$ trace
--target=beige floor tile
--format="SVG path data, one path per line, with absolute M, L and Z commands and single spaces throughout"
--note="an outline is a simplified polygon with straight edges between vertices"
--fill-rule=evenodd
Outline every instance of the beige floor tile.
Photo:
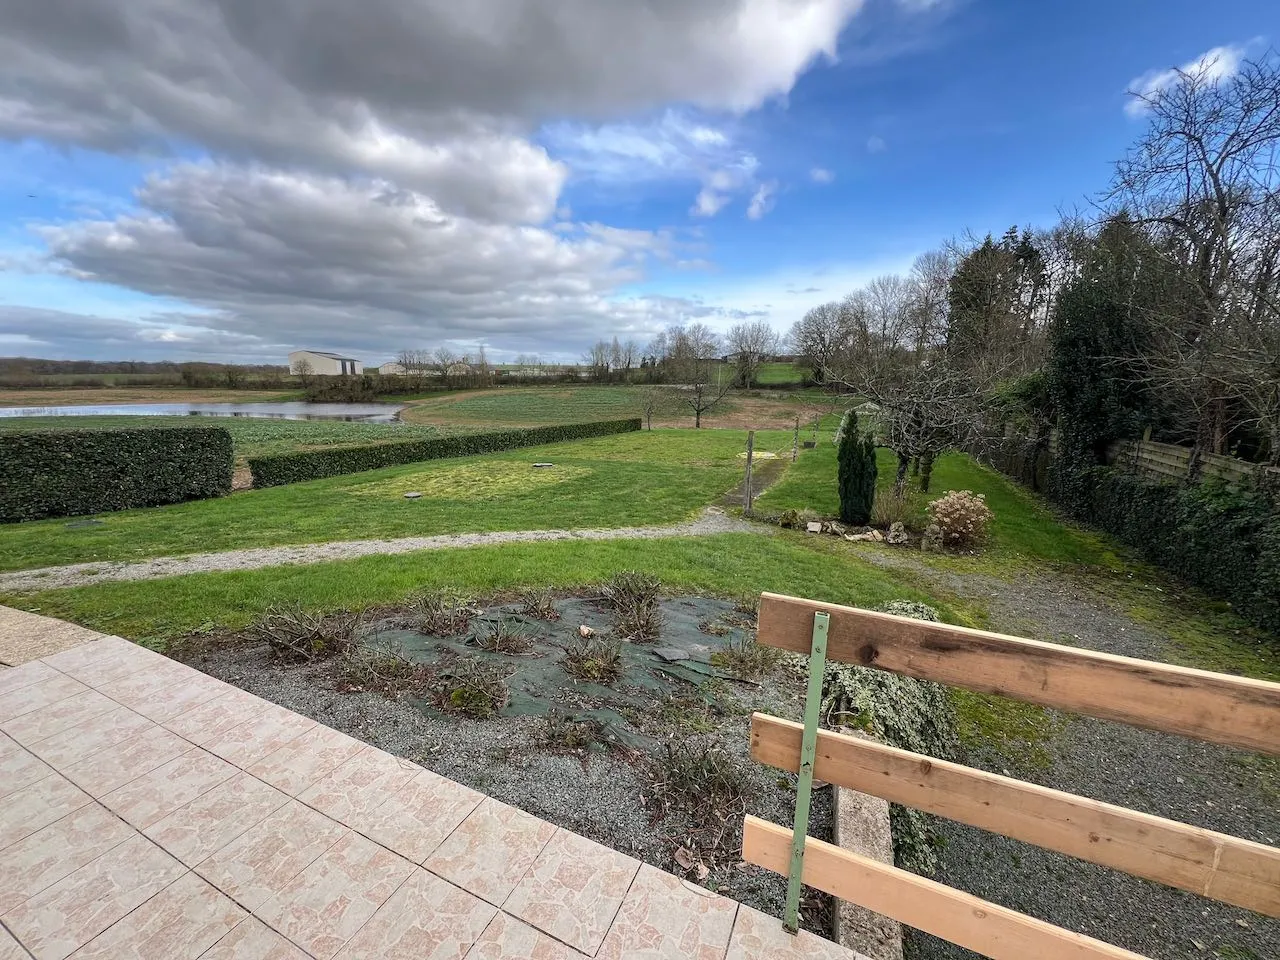
M 6 745 L 0 753 L 0 799 L 27 787 L 53 773 L 53 769 L 27 750 L 6 738 Z
M 195 871 L 251 912 L 279 892 L 327 850 L 349 832 L 346 828 L 295 801 L 289 802 L 196 866 Z
M 197 798 L 175 812 L 157 821 L 142 832 L 186 865 L 192 867 L 228 845 L 288 802 L 288 796 L 247 774 L 241 773 Z
M 528 871 L 557 830 L 553 825 L 508 805 L 487 797 L 423 863 L 427 869 L 495 905 L 501 906 Z
M 493 918 L 497 908 L 418 868 L 338 955 L 339 960 L 462 960 Z
M 316 722 L 272 704 L 265 711 L 248 721 L 227 730 L 202 744 L 205 749 L 244 769 L 315 727 Z
M 466 954 L 466 960 L 578 960 L 587 956 L 562 944 L 525 923 L 500 912 L 495 917 L 470 952 Z
M 64 775 L 93 796 L 101 797 L 135 780 L 178 757 L 194 749 L 191 744 L 157 725 L 128 740 L 111 746 L 94 755 L 62 769 Z
M 0 850 L 22 840 L 92 801 L 89 795 L 58 774 L 51 774 L 4 798 L 2 803 L 3 815 L 0 819 Z
M 372 747 L 367 747 L 298 796 L 301 801 L 335 819 L 352 827 L 357 822 L 363 823 L 384 800 L 409 784 L 422 768 L 411 762 L 391 755 Z
M 108 748 L 113 745 L 130 739 L 156 727 L 151 721 L 122 706 L 117 706 L 104 713 L 30 745 L 31 751 L 56 768 L 63 769 Z
M 366 745 L 360 741 L 325 726 L 317 724 L 305 733 L 250 766 L 247 771 L 292 796 L 296 796 L 364 749 Z
M 61 675 L 56 669 L 41 661 L 33 661 L 0 672 L 0 696 L 7 695 L 16 690 L 44 681 L 55 678 Z
M 229 692 L 229 685 L 173 661 L 167 661 L 167 665 L 142 671 L 100 687 L 101 693 L 158 723 L 170 719 Z
M 186 871 L 182 865 L 143 837 L 136 836 L 84 866 L 3 916 L 4 923 L 38 960 L 62 960 L 177 879 Z
M 71 960 L 195 960 L 248 916 L 247 912 L 194 874 L 188 873 L 164 889 L 74 953 Z
M 364 821 L 352 824 L 355 829 L 415 863 L 421 863 L 471 814 L 484 798 L 482 794 L 425 770 L 420 770 L 405 787 L 385 800 Z
M 218 757 L 193 747 L 189 752 L 160 766 L 102 797 L 102 803 L 136 828 L 141 830 L 179 809 L 240 772 L 237 768 Z
M 237 689 L 232 688 L 216 698 L 165 720 L 162 725 L 173 732 L 198 745 L 203 745 L 233 728 L 262 716 L 272 705 L 267 701 Z
M 736 903 L 646 864 L 642 865 L 597 955 L 608 960 L 721 960 L 728 946 L 737 907 Z
M 4 928 L 0 926 L 0 960 L 30 960 L 30 956 Z
M 24 686 L 0 696 L 0 722 L 8 721 L 13 719 L 53 705 L 90 689 L 70 676 L 58 675 L 30 685 Z
M 594 954 L 600 946 L 640 866 L 638 861 L 564 830 L 558 830 L 505 903 L 505 911 L 582 951 Z
M 131 828 L 108 810 L 95 803 L 89 803 L 0 852 L 0 915 L 6 913 L 136 834 Z
M 781 920 L 771 917 L 744 905 L 739 907 L 730 942 L 726 960 L 756 960 L 767 957 L 771 960 L 866 960 L 862 955 L 848 950 L 833 942 L 802 930 L 794 937 L 783 929 Z
M 329 960 L 367 922 L 409 876 L 414 868 L 409 862 L 358 834 L 349 833 L 269 900 L 254 910 L 255 915 L 319 960 Z
M 40 741 L 116 708 L 115 702 L 98 691 L 86 688 L 83 692 L 33 712 L 9 720 L 0 725 L 1 729 L 19 743 L 30 744 Z
M 201 956 L 200 960 L 311 960 L 306 953 L 255 918 L 249 917 Z
M 105 637 L 100 640 L 89 643 L 43 658 L 44 662 L 96 688 L 142 670 L 159 667 L 171 662 L 168 658 L 118 637 Z

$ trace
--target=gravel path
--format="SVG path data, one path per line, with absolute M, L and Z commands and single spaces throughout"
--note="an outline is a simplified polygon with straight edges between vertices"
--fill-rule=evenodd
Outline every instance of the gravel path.
M 579 540 L 652 539 L 744 532 L 765 533 L 769 529 L 727 516 L 722 510 L 712 507 L 704 511 L 697 519 L 677 525 L 599 529 L 512 531 L 350 541 L 247 549 L 173 557 L 162 557 L 134 562 L 85 563 L 0 574 L 0 592 L 24 592 L 81 586 L 112 581 L 142 580 L 206 572 L 245 570 L 281 565 L 319 563 L 371 555 L 473 547 L 498 544 Z
M 943 881 L 1012 908 L 1160 960 L 1215 958 L 1225 960 L 1269 960 L 1280 957 L 1280 921 L 1142 880 L 952 822 L 938 820 L 945 843 L 940 852 Z M 994 748 L 974 752 L 966 759 L 971 765 L 1270 845 L 1280 845 L 1280 763 L 1232 749 L 1089 718 L 1057 713 L 1062 726 L 1046 747 L 1051 759 L 1047 767 L 1026 756 L 1009 755 Z M 909 566 L 944 590 L 985 602 L 995 629 L 1137 658 L 1165 660 L 1170 638 L 1147 625 L 1136 623 L 1088 586 L 1062 576 L 1020 576 L 1016 583 L 974 573 L 962 576 L 928 568 L 905 555 L 866 550 L 865 558 L 887 566 Z M 911 960 L 949 960 L 976 955 L 913 931 Z

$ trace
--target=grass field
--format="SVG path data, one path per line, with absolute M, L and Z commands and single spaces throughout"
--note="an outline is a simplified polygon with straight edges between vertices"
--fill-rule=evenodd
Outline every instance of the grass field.
M 549 425 L 640 416 L 640 390 L 628 387 L 584 387 L 503 388 L 438 395 L 412 401 L 401 417 L 409 423 L 429 424 L 514 425 Z
M 274 604 L 299 603 L 311 609 L 327 610 L 395 603 L 423 590 L 446 589 L 481 595 L 530 587 L 573 588 L 602 581 L 619 569 L 638 569 L 658 576 L 668 591 L 737 597 L 769 589 L 864 606 L 875 606 L 893 599 L 926 600 L 923 594 L 887 572 L 850 556 L 835 557 L 810 545 L 801 535 L 782 532 L 772 538 L 747 533 L 663 540 L 532 543 L 372 557 L 299 567 L 281 567 L 242 572 L 199 574 L 161 580 L 112 583 L 2 599 L 15 605 L 134 639 L 156 641 L 209 626 L 240 627 Z M 965 623 L 964 616 L 944 607 L 948 620 Z
M 951 490 L 968 490 L 985 495 L 994 516 L 991 533 L 990 555 L 1007 558 L 1025 557 L 1056 562 L 1115 566 L 1115 552 L 1104 538 L 1059 520 L 1042 501 L 1001 475 L 964 454 L 946 454 L 935 463 L 930 494 L 920 497 L 919 518 L 924 520 L 924 504 Z M 836 486 L 836 451 L 828 432 L 815 449 L 802 451 L 797 463 L 790 465 L 784 477 L 757 500 L 758 509 L 772 511 L 808 509 L 828 518 L 838 516 L 839 504 Z M 896 456 L 882 448 L 877 453 L 878 495 L 885 496 L 891 491 L 897 468 Z
M 759 385 L 767 386 L 772 384 L 795 383 L 803 380 L 808 372 L 788 362 L 768 362 L 761 364 L 757 374 L 756 381 Z
M 61 417 L 0 418 L 0 433 L 34 430 L 109 429 L 155 427 L 185 427 L 204 426 L 225 428 L 231 434 L 236 461 L 241 464 L 247 457 L 288 452 L 316 447 L 345 446 L 428 438 L 450 432 L 441 427 L 418 425 L 350 422 L 346 421 L 311 421 L 237 417 L 219 417 L 59 416 Z
M 609 527 L 678 522 L 723 496 L 741 480 L 746 435 L 736 431 L 661 430 L 641 432 L 460 459 L 433 461 L 236 494 L 226 498 L 104 514 L 98 527 L 72 527 L 63 519 L 0 526 L 0 569 L 20 569 L 68 563 L 115 560 L 239 548 L 356 539 L 502 530 Z M 759 450 L 789 450 L 790 435 L 780 431 L 756 435 Z M 546 474 L 529 466 L 534 461 L 553 461 L 558 467 Z M 414 489 L 427 496 L 407 501 L 402 495 Z

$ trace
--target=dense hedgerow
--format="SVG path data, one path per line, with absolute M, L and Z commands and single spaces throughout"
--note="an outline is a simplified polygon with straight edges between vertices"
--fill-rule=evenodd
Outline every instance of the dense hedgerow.
M 101 430 L 44 431 L 0 434 L 0 523 L 95 513 L 166 504 L 225 495 L 231 492 L 233 466 L 232 441 L 228 431 L 221 428 L 190 427 Z
M 498 452 L 516 448 L 638 431 L 642 425 L 639 417 L 621 420 L 594 422 L 471 434 L 383 444 L 306 451 L 248 459 L 255 487 L 266 487 L 371 470 L 389 466 L 431 460 Z

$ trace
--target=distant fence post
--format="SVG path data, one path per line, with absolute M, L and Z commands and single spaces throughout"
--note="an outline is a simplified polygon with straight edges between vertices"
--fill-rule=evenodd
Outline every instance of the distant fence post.
M 795 419 L 795 425 L 793 437 L 793 441 L 792 462 L 795 463 L 798 457 L 799 441 L 800 417 L 797 415 Z
M 750 515 L 752 511 L 752 473 L 754 438 L 754 430 L 748 432 L 746 465 L 744 489 L 744 515 Z

